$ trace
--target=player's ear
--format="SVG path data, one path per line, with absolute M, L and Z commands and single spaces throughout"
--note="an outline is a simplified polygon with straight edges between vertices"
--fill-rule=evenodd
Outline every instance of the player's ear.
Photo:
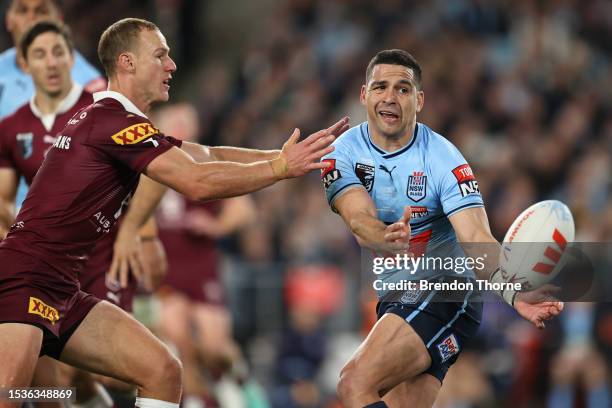
M 420 89 L 417 93 L 416 98 L 417 96 L 417 102 L 416 111 L 419 112 L 421 111 L 424 105 L 424 101 L 425 97 L 424 96 L 424 92 L 421 90 Z
M 32 74 L 31 73 L 29 70 L 26 58 L 24 56 L 21 52 L 22 51 L 18 51 L 17 54 L 17 63 L 20 68 L 25 72 L 28 74 Z
M 130 52 L 124 52 L 119 55 L 117 62 L 117 68 L 118 68 L 126 72 L 133 73 L 135 70 L 135 55 Z
M 361 104 L 365 106 L 366 104 L 366 99 L 365 101 L 366 93 L 366 84 L 362 85 L 360 92 L 360 100 Z

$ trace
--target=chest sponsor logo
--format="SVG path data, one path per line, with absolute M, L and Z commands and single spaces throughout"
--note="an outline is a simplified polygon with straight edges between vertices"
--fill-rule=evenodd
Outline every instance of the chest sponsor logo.
M 48 305 L 41 300 L 35 297 L 30 296 L 29 300 L 28 313 L 38 315 L 45 319 L 51 321 L 54 325 L 59 319 L 59 312 L 54 308 Z
M 424 172 L 418 171 L 414 171 L 413 174 L 408 177 L 407 189 L 406 193 L 409 198 L 416 202 L 420 201 L 425 198 L 426 194 L 427 181 L 427 177 Z
M 428 211 L 427 207 L 423 206 L 411 206 L 412 213 L 411 214 L 411 219 L 415 219 L 422 218 L 428 215 Z
M 374 166 L 369 165 L 360 163 L 357 163 L 355 167 L 355 172 L 360 181 L 367 191 L 371 192 L 373 187 L 375 175 L 375 170 Z
M 16 139 L 20 155 L 23 159 L 27 159 L 31 157 L 33 153 L 33 133 L 19 133 L 16 135 Z
M 447 361 L 449 359 L 460 352 L 460 347 L 458 342 L 454 334 L 451 334 L 443 340 L 437 344 L 437 347 L 443 362 Z
M 331 185 L 342 177 L 340 171 L 336 167 L 336 159 L 324 159 L 323 162 L 328 163 L 329 167 L 321 170 L 321 178 L 323 182 L 325 189 L 328 189 Z
M 469 195 L 474 194 L 480 195 L 479 187 L 472 170 L 468 164 L 464 164 L 459 166 L 452 170 L 453 174 L 457 180 L 458 184 L 462 197 Z
M 128 127 L 118 132 L 112 136 L 114 142 L 119 145 L 129 145 L 138 143 L 160 132 L 149 123 L 140 123 Z M 154 147 L 157 143 L 153 143 Z

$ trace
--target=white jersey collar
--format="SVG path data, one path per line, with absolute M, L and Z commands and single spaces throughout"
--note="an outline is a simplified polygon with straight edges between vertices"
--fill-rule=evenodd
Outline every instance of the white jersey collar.
M 136 115 L 144 117 L 148 119 L 146 115 L 131 101 L 127 97 L 120 93 L 115 91 L 101 91 L 93 94 L 94 103 L 106 98 L 114 99 L 121 103 L 125 110 Z
M 29 105 L 32 112 L 35 116 L 41 120 L 46 130 L 49 131 L 52 129 L 56 116 L 64 113 L 71 109 L 78 102 L 83 90 L 82 86 L 73 82 L 72 88 L 63 100 L 59 103 L 55 112 L 45 114 L 41 112 L 35 103 L 35 94 L 30 98 Z

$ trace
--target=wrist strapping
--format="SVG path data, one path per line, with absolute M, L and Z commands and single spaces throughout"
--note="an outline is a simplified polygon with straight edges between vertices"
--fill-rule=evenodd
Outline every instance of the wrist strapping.
M 495 292 L 507 303 L 514 308 L 514 303 L 515 297 L 518 292 L 512 289 L 503 289 Z M 499 266 L 491 275 L 489 279 L 490 283 L 505 283 L 501 269 Z

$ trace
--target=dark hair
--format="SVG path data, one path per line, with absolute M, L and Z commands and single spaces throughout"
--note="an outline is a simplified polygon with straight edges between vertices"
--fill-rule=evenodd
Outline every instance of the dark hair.
M 60 23 L 52 21 L 41 21 L 28 28 L 21 38 L 19 45 L 19 50 L 23 57 L 23 58 L 27 60 L 27 51 L 31 45 L 38 36 L 47 32 L 53 32 L 62 36 L 72 54 L 73 48 L 73 41 L 68 27 Z
M 133 50 L 135 45 L 135 41 L 141 31 L 146 30 L 152 31 L 160 29 L 155 24 L 146 20 L 134 18 L 125 18 L 114 23 L 110 26 L 102 33 L 98 46 L 98 57 L 106 73 L 109 78 L 115 74 L 117 59 L 121 53 Z
M 409 53 L 403 50 L 397 49 L 391 49 L 378 52 L 370 61 L 366 70 L 366 83 L 368 82 L 375 66 L 381 64 L 401 65 L 412 69 L 416 85 L 418 89 L 421 89 L 422 73 L 420 65 L 414 57 Z

